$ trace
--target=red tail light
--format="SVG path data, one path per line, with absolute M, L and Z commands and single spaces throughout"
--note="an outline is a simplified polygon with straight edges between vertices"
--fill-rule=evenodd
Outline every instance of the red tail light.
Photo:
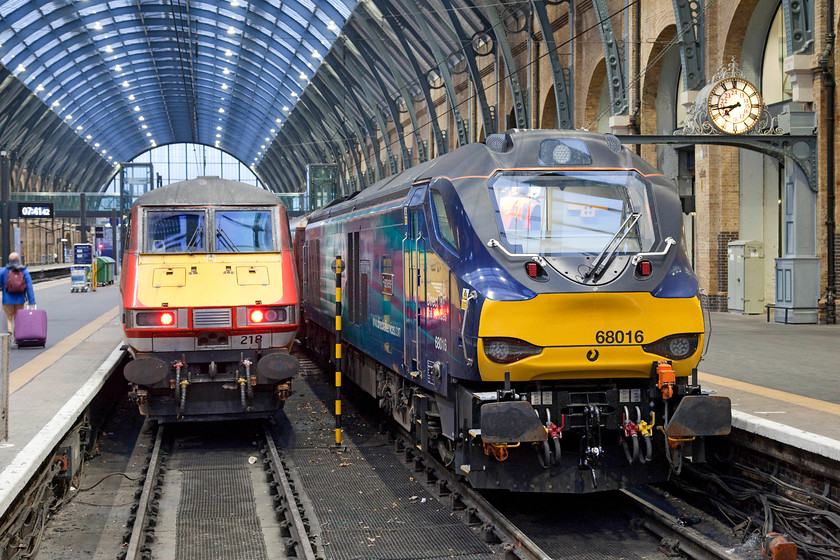
M 539 273 L 538 268 L 536 262 L 529 262 L 525 264 L 527 273 L 530 278 L 536 278 Z
M 650 261 L 645 260 L 641 260 L 637 265 L 637 272 L 639 276 L 650 276 L 652 272 L 652 266 Z
M 240 326 L 251 325 L 288 324 L 293 323 L 295 317 L 294 306 L 270 306 L 272 307 L 241 308 L 237 309 L 237 315 Z
M 137 311 L 134 315 L 134 325 L 137 327 L 168 327 L 177 328 L 177 318 L 176 311 Z

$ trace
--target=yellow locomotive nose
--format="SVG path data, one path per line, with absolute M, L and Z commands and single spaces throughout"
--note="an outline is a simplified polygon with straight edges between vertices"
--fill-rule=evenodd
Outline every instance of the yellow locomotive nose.
M 510 381 L 535 381 L 584 379 L 650 377 L 652 363 L 664 358 L 671 359 L 677 376 L 688 376 L 700 360 L 704 327 L 701 307 L 697 298 L 657 298 L 645 292 L 621 293 L 541 294 L 527 301 L 485 301 L 480 318 L 478 350 L 478 366 L 483 381 L 504 381 L 506 372 L 510 372 Z

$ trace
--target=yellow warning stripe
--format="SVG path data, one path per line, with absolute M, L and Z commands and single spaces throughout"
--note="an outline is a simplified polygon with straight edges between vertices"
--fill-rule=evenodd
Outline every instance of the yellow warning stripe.
M 738 391 L 753 394 L 772 399 L 800 406 L 818 411 L 840 416 L 840 405 L 765 387 L 755 385 L 707 373 L 703 372 L 699 372 L 699 377 L 701 385 L 706 382 L 718 385 Z
M 84 326 L 74 333 L 47 349 L 24 365 L 10 373 L 10 395 L 56 362 L 62 357 L 117 316 L 120 307 L 116 306 Z

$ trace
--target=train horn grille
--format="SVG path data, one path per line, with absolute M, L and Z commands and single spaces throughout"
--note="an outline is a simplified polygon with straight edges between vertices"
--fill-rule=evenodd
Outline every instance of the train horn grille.
M 197 309 L 193 310 L 193 327 L 197 329 L 214 328 L 230 328 L 232 325 L 232 314 L 230 308 L 226 309 Z

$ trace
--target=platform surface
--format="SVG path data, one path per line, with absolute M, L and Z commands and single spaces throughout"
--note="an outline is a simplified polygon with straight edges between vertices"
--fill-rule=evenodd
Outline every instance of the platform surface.
M 701 385 L 731 399 L 733 411 L 733 426 L 840 461 L 840 364 L 837 357 L 840 352 L 840 325 L 804 325 L 767 322 L 765 315 L 746 315 L 723 313 L 711 313 L 712 332 L 710 347 L 699 367 Z
M 46 457 L 100 388 L 108 372 L 103 370 L 120 355 L 119 291 L 116 285 L 101 287 L 95 292 L 71 293 L 69 278 L 35 283 L 35 298 L 39 308 L 48 311 L 48 341 L 44 348 L 12 348 L 10 356 L 9 438 L 0 442 L 0 516 L 4 512 L 28 478 Z M 0 328 L 5 332 L 5 315 Z

